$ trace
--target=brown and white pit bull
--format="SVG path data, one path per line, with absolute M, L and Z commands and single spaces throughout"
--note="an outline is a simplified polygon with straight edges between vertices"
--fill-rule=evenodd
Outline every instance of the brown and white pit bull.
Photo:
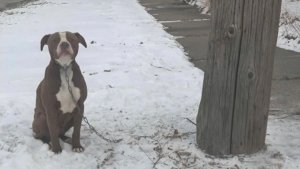
M 52 151 L 59 154 L 62 150 L 59 142 L 59 138 L 66 139 L 67 137 L 63 135 L 72 127 L 74 127 L 71 144 L 74 152 L 83 152 L 84 150 L 80 143 L 80 132 L 82 117 L 77 111 L 76 105 L 73 101 L 68 89 L 68 84 L 65 78 L 66 72 L 69 77 L 72 90 L 75 98 L 80 109 L 84 112 L 84 102 L 87 97 L 87 89 L 85 81 L 78 64 L 76 63 L 75 58 L 77 56 L 80 42 L 85 47 L 87 47 L 85 40 L 79 33 L 63 32 L 55 32 L 57 33 L 45 35 L 41 41 L 41 52 L 43 49 L 44 45 L 48 45 L 48 47 L 51 58 L 50 62 L 46 69 L 44 78 L 37 88 L 36 105 L 33 124 L 32 125 L 34 137 L 48 143 L 51 141 Z

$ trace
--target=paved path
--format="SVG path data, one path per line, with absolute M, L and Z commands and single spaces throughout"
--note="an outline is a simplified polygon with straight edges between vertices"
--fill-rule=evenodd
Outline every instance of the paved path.
M 166 31 L 179 38 L 176 40 L 182 45 L 190 58 L 190 61 L 197 67 L 204 70 L 207 51 L 207 47 L 210 24 L 209 17 L 211 16 L 200 14 L 197 8 L 189 5 L 179 0 L 140 0 L 140 2 L 146 9 L 152 15 L 166 27 Z M 278 115 L 284 113 L 295 113 L 300 112 L 300 53 L 284 50 L 276 47 L 275 61 L 273 77 L 271 99 L 271 110 L 270 114 Z
M 6 9 L 9 9 L 17 7 L 23 4 L 25 4 L 31 1 L 34 1 L 32 0 L 0 0 L 0 12 Z

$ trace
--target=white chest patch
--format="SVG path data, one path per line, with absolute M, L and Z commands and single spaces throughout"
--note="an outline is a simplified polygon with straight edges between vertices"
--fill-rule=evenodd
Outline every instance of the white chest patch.
M 73 76 L 72 65 L 70 65 L 68 69 L 65 71 L 62 69 L 60 70 L 61 86 L 58 93 L 56 95 L 57 100 L 59 101 L 61 105 L 60 110 L 64 113 L 72 113 L 72 112 L 76 106 L 72 99 L 72 97 L 68 89 L 68 84 L 65 77 L 66 74 L 66 72 L 69 78 L 69 82 L 73 92 L 74 98 L 75 96 L 76 101 L 78 101 L 80 97 L 80 89 L 74 86 L 74 84 L 72 80 Z

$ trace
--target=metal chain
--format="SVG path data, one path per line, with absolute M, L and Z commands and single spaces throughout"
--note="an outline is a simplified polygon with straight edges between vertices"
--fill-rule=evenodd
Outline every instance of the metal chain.
M 63 68 L 65 67 L 62 67 L 65 72 L 65 78 L 68 84 L 68 89 L 73 101 L 75 104 L 79 114 L 83 117 L 84 122 L 88 125 L 91 130 L 101 138 L 106 141 L 110 143 L 118 143 L 122 141 L 124 139 L 113 140 L 106 138 L 101 134 L 89 123 L 87 118 L 84 116 L 82 111 L 79 107 L 75 98 L 73 94 L 73 92 L 69 82 L 69 77 L 67 73 L 67 68 L 69 67 Z

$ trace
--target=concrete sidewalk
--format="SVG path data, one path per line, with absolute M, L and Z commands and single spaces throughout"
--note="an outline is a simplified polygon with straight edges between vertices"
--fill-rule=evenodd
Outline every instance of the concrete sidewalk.
M 178 42 L 182 45 L 190 58 L 190 61 L 197 67 L 204 70 L 208 46 L 208 41 L 210 25 L 209 15 L 200 14 L 198 9 L 185 3 L 180 0 L 140 0 L 141 5 L 161 23 L 166 27 L 166 31 L 176 37 Z M 271 97 L 270 114 L 277 115 L 281 115 L 285 113 L 290 114 L 296 114 L 300 112 L 300 53 L 293 52 L 278 48 L 276 48 Z
M 35 0 L 0 0 L 0 12 L 1 12 L 8 9 L 16 8 L 20 6 L 24 5 L 29 2 L 33 1 L 37 1 Z

